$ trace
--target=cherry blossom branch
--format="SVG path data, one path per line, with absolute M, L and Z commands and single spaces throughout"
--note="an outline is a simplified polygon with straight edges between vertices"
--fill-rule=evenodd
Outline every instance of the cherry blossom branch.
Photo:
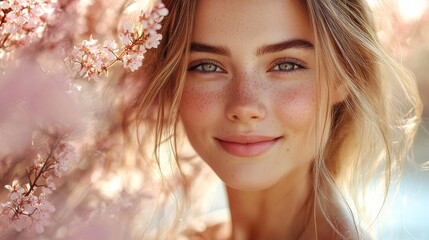
M 70 53 L 69 62 L 78 66 L 76 70 L 82 77 L 90 79 L 96 79 L 102 74 L 108 74 L 108 69 L 116 63 L 123 62 L 123 67 L 135 71 L 142 66 L 142 62 L 147 49 L 156 48 L 163 37 L 157 32 L 161 27 L 160 23 L 164 17 L 168 15 L 168 10 L 162 2 L 157 2 L 150 12 L 141 11 L 137 25 L 133 25 L 129 22 L 125 22 L 122 27 L 119 37 L 122 46 L 118 49 L 118 43 L 113 40 L 106 40 L 101 46 L 96 39 L 85 40 Z
M 37 165 L 33 166 L 28 172 L 28 176 L 30 184 L 30 188 L 28 192 L 27 191 L 26 196 L 30 195 L 33 190 L 38 186 L 45 186 L 43 185 L 38 185 L 37 183 L 39 179 L 42 175 L 43 174 L 50 170 L 50 165 L 51 167 L 54 163 L 55 165 L 55 161 L 50 162 L 48 161 L 52 158 L 53 152 L 53 151 L 56 147 L 57 146 L 53 146 L 53 147 L 49 149 L 49 153 L 47 157 L 43 162 L 43 166 L 38 169 Z M 31 181 L 30 175 L 31 177 L 31 172 L 34 172 L 35 178 L 34 176 L 34 181 Z
M 0 48 L 1 48 L 5 49 L 5 47 L 6 49 L 5 44 L 8 39 L 10 35 L 11 34 L 7 33 L 4 38 L 0 44 Z
M 56 188 L 54 180 L 68 170 L 70 160 L 75 159 L 74 149 L 65 138 L 42 133 L 50 143 L 43 146 L 46 151 L 38 151 L 31 166 L 27 168 L 27 182 L 21 185 L 18 179 L 14 179 L 10 185 L 4 185 L 8 192 L 8 202 L 0 202 L 0 231 L 7 228 L 12 227 L 19 232 L 25 230 L 34 230 L 38 233 L 42 233 L 47 225 L 55 208 L 47 199 L 47 195 L 52 193 Z M 163 3 L 157 2 L 150 12 L 142 11 L 137 22 L 133 24 L 129 22 L 124 23 L 118 36 L 119 44 L 113 40 L 107 40 L 101 45 L 94 39 L 85 40 L 78 46 L 73 49 L 68 59 L 73 65 L 77 67 L 76 72 L 77 76 L 94 79 L 103 74 L 108 74 L 108 69 L 118 62 L 122 62 L 124 68 L 134 71 L 141 67 L 144 56 L 147 50 L 158 46 L 162 36 L 158 32 L 161 27 L 161 21 L 169 13 Z M 2 60 L 9 61 L 6 54 L 17 48 L 24 46 L 41 39 L 52 14 L 58 7 L 57 0 L 0 0 L 0 64 Z M 41 146 L 40 139 L 35 139 L 33 147 Z
M 23 229 L 34 230 L 39 233 L 44 232 L 44 226 L 48 225 L 51 214 L 55 211 L 55 207 L 46 199 L 46 195 L 52 193 L 56 188 L 54 182 L 54 176 L 61 177 L 63 172 L 68 171 L 69 161 L 75 158 L 74 148 L 66 141 L 60 139 L 53 144 L 48 146 L 49 150 L 45 159 L 38 153 L 33 165 L 29 168 L 27 177 L 29 182 L 22 187 L 16 179 L 9 185 L 4 186 L 9 192 L 9 201 L 0 205 L 0 229 L 6 228 L 10 225 L 14 227 L 16 231 L 22 231 Z M 37 188 L 41 188 L 40 194 L 36 194 Z M 50 170 L 54 170 L 54 174 L 49 174 Z M 34 174 L 34 180 L 30 179 L 32 174 Z

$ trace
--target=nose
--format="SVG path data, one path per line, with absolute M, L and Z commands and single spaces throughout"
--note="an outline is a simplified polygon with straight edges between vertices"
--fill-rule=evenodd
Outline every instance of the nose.
M 266 107 L 263 100 L 265 95 L 263 87 L 261 82 L 254 76 L 244 74 L 240 74 L 230 83 L 229 92 L 229 97 L 225 112 L 227 118 L 231 121 L 245 123 L 261 120 L 265 118 L 267 112 Z

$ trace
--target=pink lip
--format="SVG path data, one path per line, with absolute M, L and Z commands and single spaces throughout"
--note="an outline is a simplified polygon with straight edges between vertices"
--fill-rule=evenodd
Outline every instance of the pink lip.
M 281 137 L 260 136 L 238 135 L 232 135 L 234 136 L 229 136 L 221 139 L 217 138 L 216 139 L 222 148 L 227 152 L 232 155 L 239 157 L 254 157 L 262 154 L 270 149 Z

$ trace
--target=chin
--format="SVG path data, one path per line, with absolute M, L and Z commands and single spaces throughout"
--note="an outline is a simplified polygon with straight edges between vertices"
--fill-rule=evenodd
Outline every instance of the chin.
M 245 176 L 240 177 L 236 175 L 233 175 L 229 177 L 225 177 L 219 176 L 226 186 L 233 189 L 241 191 L 259 191 L 267 189 L 275 185 L 275 184 L 280 181 L 277 179 L 253 176 L 249 174 L 245 174 Z

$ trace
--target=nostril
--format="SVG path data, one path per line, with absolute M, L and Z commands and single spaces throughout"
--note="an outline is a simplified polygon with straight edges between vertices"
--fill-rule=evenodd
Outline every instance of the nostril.
M 239 122 L 258 121 L 264 118 L 266 114 L 266 110 L 263 104 L 258 101 L 254 100 L 256 101 L 231 101 L 227 106 L 225 110 L 225 114 L 228 119 L 232 121 Z
M 229 115 L 229 119 L 233 121 L 247 122 L 251 120 L 258 120 L 263 118 L 265 114 L 261 113 L 252 112 L 248 111 L 241 111 L 241 112 L 237 114 L 237 113 Z

